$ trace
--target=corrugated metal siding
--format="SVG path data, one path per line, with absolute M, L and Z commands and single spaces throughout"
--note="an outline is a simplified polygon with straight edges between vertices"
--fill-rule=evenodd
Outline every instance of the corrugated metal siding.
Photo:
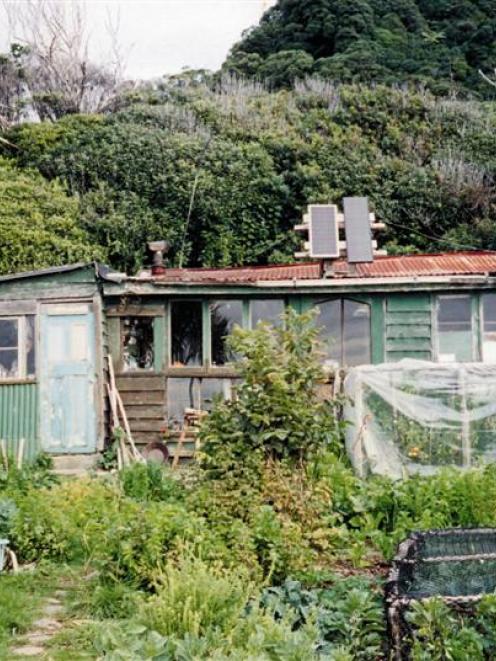
M 21 438 L 25 438 L 24 453 L 24 458 L 33 458 L 40 450 L 38 434 L 38 384 L 2 384 L 0 388 L 0 439 L 5 440 L 9 452 L 16 455 L 18 443 Z
M 387 362 L 394 362 L 406 357 L 424 360 L 430 360 L 432 356 L 432 330 L 431 303 L 429 295 L 414 295 L 403 294 L 388 297 L 386 304 L 386 314 L 385 353 Z

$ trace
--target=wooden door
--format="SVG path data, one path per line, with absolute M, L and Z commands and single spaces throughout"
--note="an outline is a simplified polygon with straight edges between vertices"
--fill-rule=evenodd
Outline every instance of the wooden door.
M 95 336 L 95 320 L 90 305 L 82 304 L 58 305 L 47 306 L 41 317 L 40 340 L 41 349 L 40 354 L 40 421 L 42 449 L 52 453 L 90 453 L 96 450 L 96 399 Z

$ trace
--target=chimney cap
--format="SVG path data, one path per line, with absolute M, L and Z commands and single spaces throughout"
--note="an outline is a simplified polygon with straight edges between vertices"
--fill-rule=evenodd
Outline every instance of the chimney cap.
M 169 242 L 165 240 L 162 240 L 158 241 L 149 241 L 147 244 L 150 251 L 155 252 L 163 252 L 167 250 L 170 246 Z

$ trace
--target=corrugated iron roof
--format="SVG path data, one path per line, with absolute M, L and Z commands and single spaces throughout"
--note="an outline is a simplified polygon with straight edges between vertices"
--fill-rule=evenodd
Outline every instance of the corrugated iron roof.
M 378 257 L 371 263 L 356 264 L 352 269 L 343 258 L 332 262 L 332 270 L 335 277 L 374 278 L 496 274 L 496 251 L 464 252 L 431 254 L 397 255 Z M 321 262 L 307 262 L 283 265 L 219 268 L 176 268 L 166 269 L 164 275 L 152 276 L 149 271 L 142 272 L 138 278 L 166 284 L 182 283 L 201 284 L 235 284 L 295 280 L 317 280 L 323 276 Z
M 156 282 L 171 283 L 214 284 L 223 283 L 227 284 L 250 283 L 265 281 L 303 280 L 319 279 L 322 274 L 320 262 L 312 263 L 308 262 L 284 265 L 220 268 L 187 268 L 181 269 L 177 268 L 167 269 L 164 274 L 157 276 L 151 276 L 149 272 L 141 273 L 140 278 L 151 279 Z
M 384 277 L 407 277 L 459 275 L 482 275 L 496 272 L 496 252 L 467 252 L 432 254 L 425 254 L 398 256 L 388 256 L 376 258 L 373 263 L 356 264 L 356 276 L 365 278 Z

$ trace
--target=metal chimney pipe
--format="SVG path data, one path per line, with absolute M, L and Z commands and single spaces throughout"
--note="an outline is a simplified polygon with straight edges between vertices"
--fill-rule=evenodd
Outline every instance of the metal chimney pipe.
M 153 260 L 151 270 L 152 275 L 156 276 L 165 274 L 166 268 L 164 262 L 164 254 L 166 254 L 170 247 L 170 244 L 166 241 L 152 241 L 147 243 L 148 248 L 153 254 Z

